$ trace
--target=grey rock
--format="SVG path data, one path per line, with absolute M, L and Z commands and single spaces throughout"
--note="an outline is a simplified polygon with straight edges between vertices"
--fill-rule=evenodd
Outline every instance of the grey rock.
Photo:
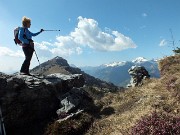
M 2 101 L 1 107 L 4 118 L 4 121 L 6 126 L 7 134 L 11 134 L 15 135 L 24 134 L 28 135 L 35 134 L 43 134 L 43 128 L 47 126 L 48 122 L 57 117 L 56 111 L 62 106 L 60 103 L 67 105 L 64 101 L 59 100 L 68 98 L 75 108 L 81 103 L 82 99 L 82 93 L 86 93 L 81 91 L 74 87 L 83 87 L 85 82 L 83 77 L 81 74 L 63 75 L 58 73 L 56 74 L 52 74 L 45 77 L 41 76 L 30 76 L 14 74 L 15 75 L 10 76 L 3 74 L 0 75 L 0 101 Z M 71 107 L 65 107 L 68 109 L 72 112 Z M 67 96 L 69 91 L 71 96 Z
M 128 70 L 128 74 L 129 73 L 131 77 L 130 84 L 127 85 L 127 87 L 132 87 L 141 86 L 143 84 L 142 81 L 143 79 L 150 78 L 150 76 L 148 72 L 145 68 L 146 67 L 140 66 L 133 66 Z
M 61 119 L 57 120 L 57 122 L 61 123 L 62 122 L 74 117 L 74 116 L 78 116 L 77 115 L 82 113 L 84 111 L 82 110 L 77 110 L 77 112 L 73 113 L 72 113 Z
M 68 92 L 64 94 L 61 98 L 62 99 L 61 102 L 62 108 L 58 109 L 57 112 L 58 116 L 60 116 L 62 114 L 66 113 L 70 113 L 74 110 L 78 108 L 79 104 L 80 104 L 86 100 L 92 100 L 88 93 L 82 88 L 75 88 L 75 87 Z

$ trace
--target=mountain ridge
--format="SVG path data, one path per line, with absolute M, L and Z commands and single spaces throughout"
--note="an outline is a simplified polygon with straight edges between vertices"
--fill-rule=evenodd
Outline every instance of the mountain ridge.
M 99 66 L 93 67 L 80 67 L 80 69 L 88 74 L 89 74 L 95 77 L 105 81 L 113 83 L 118 86 L 122 87 L 126 87 L 130 80 L 130 76 L 128 72 L 128 69 L 135 65 L 140 66 L 144 66 L 147 70 L 151 76 L 151 77 L 155 78 L 159 78 L 160 76 L 159 70 L 158 67 L 158 61 L 153 59 L 149 60 L 148 60 L 143 57 L 137 57 L 137 58 L 131 61 L 127 61 L 115 62 L 108 64 L 104 64 Z
M 85 85 L 90 86 L 96 86 L 104 88 L 109 87 L 107 88 L 118 89 L 118 87 L 114 85 L 115 84 L 109 82 L 103 81 L 88 74 L 83 71 L 77 67 L 71 67 L 65 59 L 61 57 L 57 56 L 53 58 L 32 69 L 30 72 L 34 74 L 48 75 L 54 73 L 61 73 L 66 75 L 73 74 L 82 74 L 84 77 L 86 81 Z

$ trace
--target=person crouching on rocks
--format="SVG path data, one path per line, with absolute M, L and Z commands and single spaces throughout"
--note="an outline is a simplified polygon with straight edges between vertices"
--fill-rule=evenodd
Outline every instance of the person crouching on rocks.
M 31 19 L 24 16 L 22 19 L 22 27 L 19 28 L 19 31 L 18 38 L 22 43 L 22 49 L 24 53 L 25 57 L 25 59 L 21 67 L 20 72 L 21 75 L 30 75 L 29 70 L 31 58 L 32 58 L 34 50 L 34 43 L 32 39 L 32 36 L 36 36 L 40 34 L 40 33 L 44 31 L 42 28 L 39 32 L 35 33 L 33 33 L 28 30 L 29 27 L 30 29 L 31 23 Z

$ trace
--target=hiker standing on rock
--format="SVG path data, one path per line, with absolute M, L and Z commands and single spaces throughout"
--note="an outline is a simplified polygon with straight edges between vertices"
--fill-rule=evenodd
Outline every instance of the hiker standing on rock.
M 22 19 L 22 27 L 19 28 L 19 31 L 18 38 L 22 43 L 22 49 L 24 53 L 25 57 L 25 59 L 21 67 L 20 74 L 25 75 L 30 75 L 29 71 L 30 63 L 34 50 L 34 43 L 32 39 L 32 36 L 36 36 L 45 30 L 42 29 L 38 32 L 37 33 L 33 33 L 28 30 L 29 27 L 30 29 L 31 23 L 31 19 L 24 16 Z

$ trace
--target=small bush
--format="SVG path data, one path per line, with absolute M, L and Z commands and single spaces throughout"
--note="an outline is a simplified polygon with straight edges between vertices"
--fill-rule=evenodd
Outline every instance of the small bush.
M 150 116 L 146 117 L 143 117 L 133 128 L 132 126 L 132 130 L 131 134 L 134 135 L 180 135 L 180 117 L 177 117 L 169 116 L 165 114 L 161 113 L 153 112 Z
M 79 114 L 79 115 L 72 119 L 70 119 L 60 122 L 60 123 L 56 121 L 53 123 L 49 125 L 48 126 L 44 135 L 78 135 L 82 134 L 88 130 L 88 129 L 91 124 L 93 120 L 91 116 L 89 114 L 85 113 L 81 114 Z
M 95 87 L 97 88 L 90 86 L 86 87 L 85 89 L 90 95 L 92 97 L 95 99 L 100 99 L 104 96 L 105 92 L 104 92 L 99 88 Z

